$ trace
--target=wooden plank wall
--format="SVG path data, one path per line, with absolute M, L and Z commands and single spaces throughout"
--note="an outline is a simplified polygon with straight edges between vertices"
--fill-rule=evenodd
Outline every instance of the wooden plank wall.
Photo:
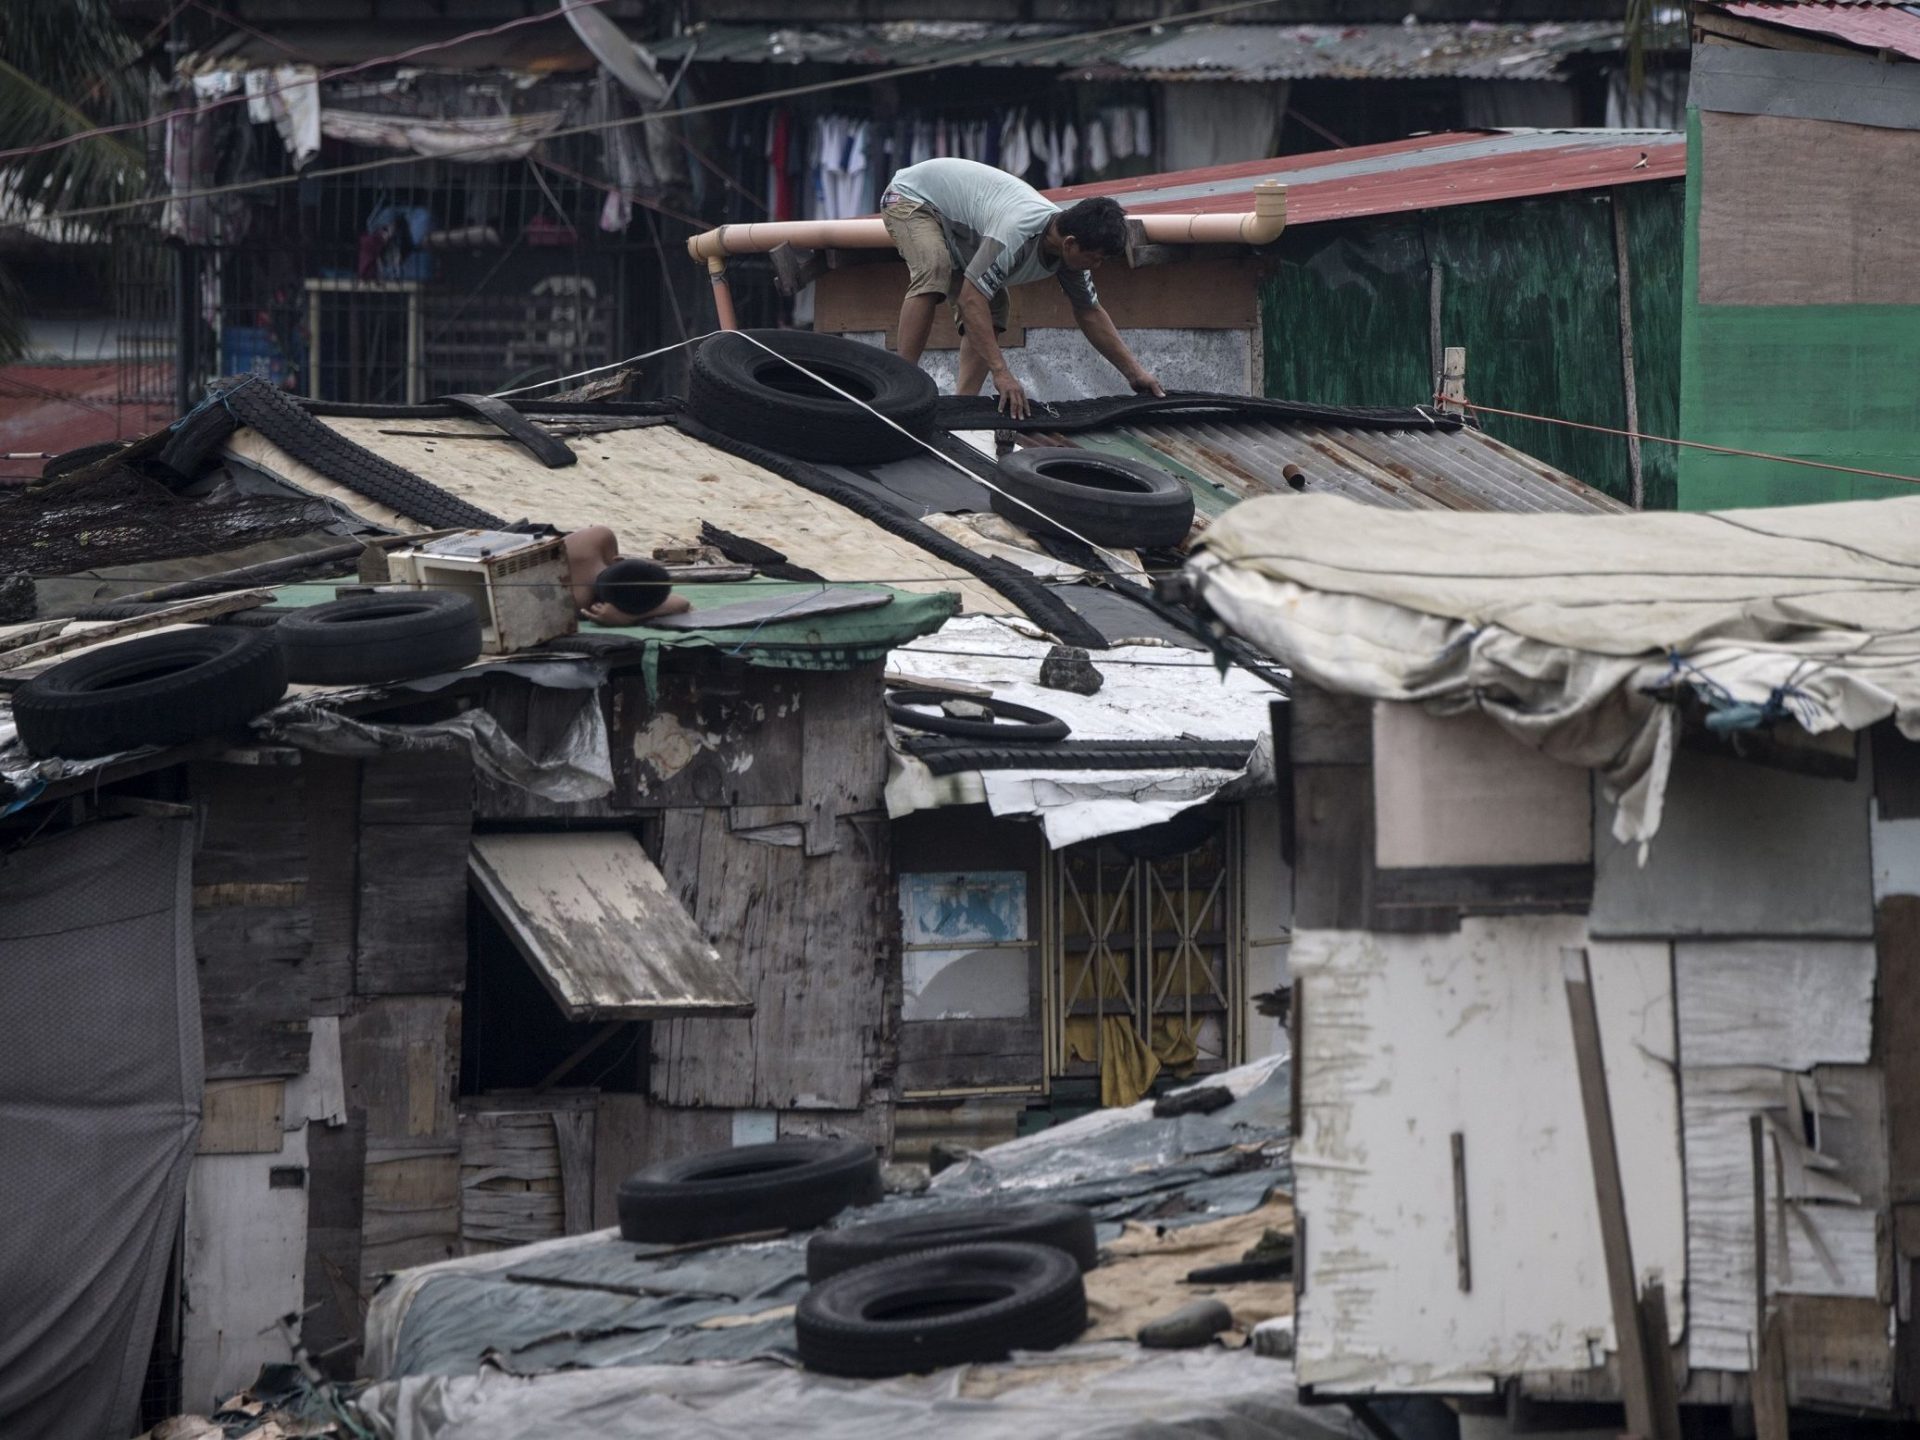
M 654 1025 L 653 1099 L 666 1105 L 771 1110 L 857 1111 L 890 1103 L 895 1059 L 899 955 L 889 831 L 883 809 L 886 756 L 879 695 L 880 665 L 847 673 L 795 673 L 770 679 L 769 700 L 793 693 L 785 724 L 800 733 L 798 780 L 787 803 L 771 788 L 754 804 L 664 809 L 657 862 L 698 923 L 739 972 L 757 1006 L 753 1018 L 667 1021 Z M 793 745 L 770 727 L 763 738 L 771 758 L 790 768 Z M 750 687 L 742 699 L 758 708 L 764 699 Z M 761 770 L 757 745 L 746 775 Z
M 470 763 L 464 750 L 352 759 L 261 746 L 189 767 L 188 784 L 199 828 L 194 875 L 196 945 L 201 966 L 203 1029 L 213 1100 L 205 1166 L 222 1154 L 264 1154 L 284 1190 L 297 1170 L 305 1198 L 305 1235 L 292 1249 L 291 1295 L 305 1297 L 305 1340 L 331 1374 L 350 1375 L 371 1283 L 384 1270 L 448 1256 L 458 1251 L 458 1147 L 454 1102 L 466 953 L 466 860 L 471 824 Z M 241 1216 L 205 1235 L 196 1301 L 214 1329 L 252 1314 L 240 1278 L 248 1232 Z M 311 1055 L 344 1085 L 345 1110 L 316 1118 L 286 1112 Z

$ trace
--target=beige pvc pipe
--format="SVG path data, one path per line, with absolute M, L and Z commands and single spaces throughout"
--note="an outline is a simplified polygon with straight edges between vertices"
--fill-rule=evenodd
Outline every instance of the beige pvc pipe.
M 892 248 L 892 241 L 879 217 L 853 219 L 749 223 L 723 226 L 690 237 L 686 244 L 691 258 L 709 265 L 730 255 L 768 252 L 784 244 L 805 249 L 845 249 Z M 1285 185 L 1267 180 L 1254 185 L 1254 211 L 1247 213 L 1170 215 L 1151 214 L 1132 217 L 1150 243 L 1267 245 L 1284 231 L 1286 220 Z

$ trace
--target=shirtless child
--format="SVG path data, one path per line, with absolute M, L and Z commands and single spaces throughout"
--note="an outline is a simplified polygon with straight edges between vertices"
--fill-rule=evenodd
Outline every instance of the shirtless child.
M 573 532 L 565 538 L 573 597 L 581 617 L 606 626 L 627 626 L 664 616 L 686 612 L 692 607 L 685 597 L 672 594 L 670 577 L 664 567 L 651 560 L 620 557 L 616 535 L 606 526 L 592 526 Z

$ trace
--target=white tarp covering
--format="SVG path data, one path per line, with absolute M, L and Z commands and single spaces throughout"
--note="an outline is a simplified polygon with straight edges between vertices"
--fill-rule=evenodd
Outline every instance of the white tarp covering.
M 1858 730 L 1892 714 L 1909 738 L 1920 738 L 1920 648 L 1913 640 L 1920 599 L 1920 497 L 1714 513 L 1601 516 L 1381 511 L 1327 495 L 1244 502 L 1213 524 L 1189 570 L 1198 596 L 1231 629 L 1317 685 L 1345 693 L 1424 704 L 1438 714 L 1480 709 L 1525 742 L 1558 760 L 1598 770 L 1617 807 L 1614 831 L 1624 843 L 1656 834 L 1675 736 L 1676 709 L 1646 693 L 1657 686 L 1687 685 L 1738 724 L 1741 706 L 1789 716 L 1808 731 Z
M 1124 645 L 1089 653 L 1105 684 L 1092 696 L 1042 687 L 1037 676 L 1053 642 L 1024 634 L 1019 622 L 987 616 L 963 616 L 950 621 L 938 632 L 890 653 L 888 673 L 990 689 L 994 698 L 1049 712 L 1070 724 L 1072 740 L 1131 740 L 1146 744 L 1185 739 L 1256 742 L 1255 755 L 1245 770 L 1186 767 L 1154 769 L 996 769 L 935 777 L 913 757 L 894 751 L 887 791 L 890 816 L 951 804 L 986 803 L 994 815 L 1039 815 L 1051 848 L 1162 822 L 1219 794 L 1224 787 L 1271 783 L 1270 705 L 1280 693 L 1240 668 L 1222 674 L 1208 654 L 1167 645 Z

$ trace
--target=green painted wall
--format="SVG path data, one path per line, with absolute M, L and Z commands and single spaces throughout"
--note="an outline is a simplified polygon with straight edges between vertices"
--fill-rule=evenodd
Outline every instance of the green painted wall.
M 1920 474 L 1920 307 L 1837 305 L 1793 306 L 1701 305 L 1697 297 L 1701 145 L 1697 112 L 1689 111 L 1686 244 L 1680 433 L 1689 440 L 1902 474 Z M 1768 461 L 1688 450 L 1680 457 L 1679 504 L 1691 510 L 1805 503 L 1913 493 L 1913 486 Z
M 1329 403 L 1400 405 L 1426 402 L 1431 393 L 1430 278 L 1437 266 L 1442 283 L 1442 344 L 1466 346 L 1468 398 L 1499 407 L 1623 429 L 1626 418 L 1611 198 L 1607 192 L 1581 192 L 1545 199 L 1442 209 L 1417 219 L 1318 226 L 1287 233 L 1261 290 L 1266 394 Z M 1681 256 L 1684 212 L 1681 186 L 1652 181 L 1622 188 L 1633 289 L 1636 388 L 1643 431 L 1672 434 L 1678 411 Z M 1622 438 L 1547 423 L 1486 416 L 1488 432 L 1624 500 L 1630 496 L 1629 452 Z M 1670 446 L 1642 445 L 1647 505 L 1672 507 L 1675 470 Z

